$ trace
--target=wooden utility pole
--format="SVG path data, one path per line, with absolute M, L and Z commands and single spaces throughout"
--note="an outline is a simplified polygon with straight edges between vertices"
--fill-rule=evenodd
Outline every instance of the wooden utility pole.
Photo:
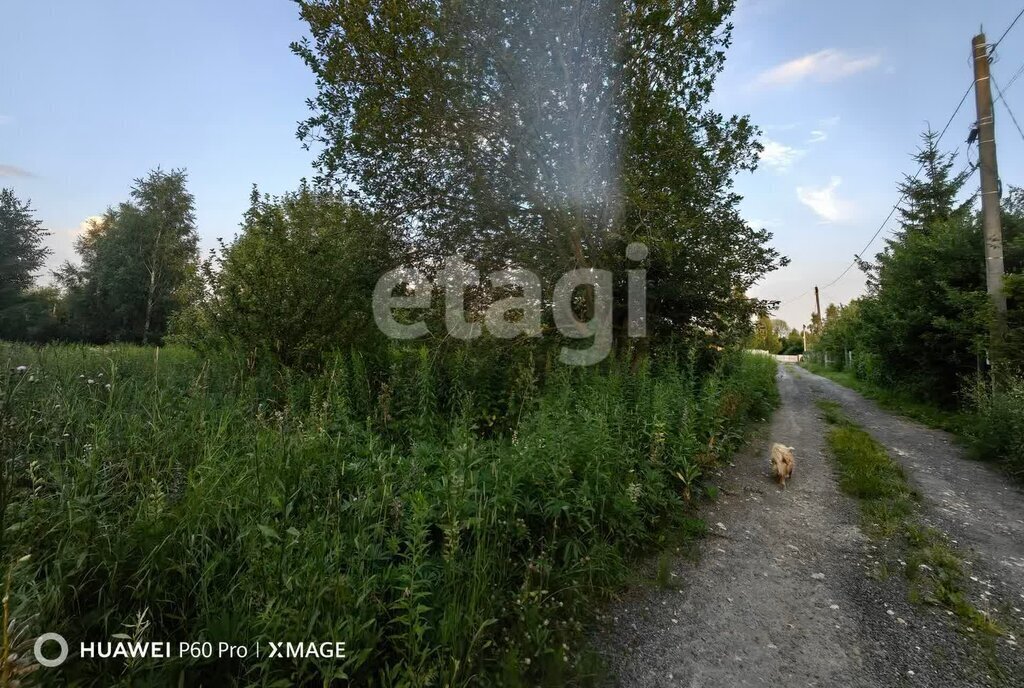
M 823 328 L 823 323 L 821 314 L 820 301 L 819 289 L 816 285 L 814 289 L 816 306 L 816 311 L 818 319 L 818 327 L 819 333 Z
M 996 152 L 993 103 L 991 93 L 990 58 L 985 33 L 979 33 L 972 42 L 976 99 L 980 173 L 987 288 L 989 296 L 994 306 L 995 316 L 991 329 L 990 361 L 998 361 L 1005 329 L 1007 302 L 1003 288 L 1004 262 L 1001 229 L 999 181 Z

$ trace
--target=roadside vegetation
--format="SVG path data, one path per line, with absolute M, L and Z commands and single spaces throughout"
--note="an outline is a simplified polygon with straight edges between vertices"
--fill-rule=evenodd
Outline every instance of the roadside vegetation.
M 806 360 L 800 365 L 812 373 L 820 375 L 851 389 L 875 401 L 883 408 L 931 427 L 941 429 L 961 436 L 967 431 L 971 416 L 964 411 L 944 409 L 916 398 L 906 392 L 880 386 L 859 378 L 849 369 L 839 370 L 830 366 Z
M 982 611 L 972 604 L 962 556 L 945 534 L 923 523 L 920 512 L 920 497 L 908 484 L 903 470 L 871 435 L 845 417 L 836 402 L 818 401 L 825 419 L 831 426 L 826 440 L 837 465 L 840 489 L 860 502 L 863 529 L 870 537 L 887 545 L 890 560 L 900 559 L 908 584 L 911 601 L 936 605 L 956 615 L 966 631 L 998 636 L 1004 632 L 998 622 L 987 612 Z
M 104 640 L 121 633 L 135 639 L 246 642 L 332 638 L 345 640 L 350 656 L 343 662 L 218 661 L 192 667 L 188 680 L 213 685 L 236 680 L 290 683 L 344 677 L 356 685 L 530 685 L 584 678 L 589 670 L 580 635 L 596 600 L 624 583 L 634 557 L 658 545 L 663 534 L 684 522 L 707 468 L 737 447 L 750 423 L 767 417 L 776 401 L 773 360 L 736 354 L 711 363 L 692 351 L 654 356 L 634 373 L 615 360 L 600 368 L 572 370 L 526 356 L 497 367 L 479 355 L 437 365 L 426 349 L 390 349 L 385 364 L 370 364 L 358 354 L 332 356 L 321 373 L 308 375 L 277 367 L 261 368 L 229 355 L 211 358 L 178 348 L 3 346 L 2 420 L 3 424 L 3 551 L 22 562 L 12 568 L 11 615 L 34 636 L 46 629 L 70 638 Z M 177 681 L 184 664 L 124 664 L 117 669 L 122 681 Z M 80 663 L 64 676 L 95 682 L 112 667 Z M 483 388 L 484 369 L 499 370 Z
M 687 506 L 702 496 L 704 471 L 735 448 L 751 422 L 766 418 L 775 400 L 775 362 L 738 353 L 770 302 L 747 296 L 752 286 L 787 262 L 771 245 L 771 234 L 743 220 L 733 179 L 759 162 L 761 133 L 745 116 L 717 113 L 710 100 L 730 42 L 733 2 L 575 3 L 365 3 L 301 0 L 295 6 L 308 31 L 291 48 L 315 76 L 316 90 L 297 135 L 317 156 L 312 178 L 275 197 L 253 189 L 237 233 L 202 256 L 196 206 L 185 169 L 154 170 L 134 181 L 122 202 L 95 213 L 49 287 L 36 287 L 47 233 L 29 202 L 4 189 L 0 198 L 0 569 L 12 572 L 6 607 L 18 630 L 0 656 L 27 662 L 24 643 L 46 630 L 74 640 L 345 641 L 346 660 L 293 663 L 251 657 L 193 665 L 125 661 L 113 674 L 124 685 L 565 685 L 589 675 L 580 632 L 596 600 L 623 582 L 635 555 L 656 551 L 676 525 L 695 531 Z M 111 663 L 71 661 L 44 681 L 109 686 Z M 382 309 L 400 326 L 421 326 L 414 343 L 384 336 L 379 304 L 405 297 L 405 305 Z M 594 344 L 602 362 L 585 369 L 566 367 L 558 354 Z M 556 284 L 581 275 L 585 280 L 556 303 Z
M 806 367 L 865 394 L 889 409 L 960 436 L 978 459 L 995 462 L 1017 478 L 1024 479 L 1024 226 L 1024 190 L 1010 187 L 1001 204 L 1006 274 L 1004 289 L 1009 299 L 1005 339 L 996 350 L 991 350 L 990 329 L 994 315 L 986 290 L 981 223 L 973 195 L 963 199 L 968 172 L 954 173 L 955 159 L 938 151 L 935 133 L 928 132 L 916 160 L 924 170 L 920 179 L 908 178 L 899 186 L 908 201 L 900 210 L 900 227 L 875 259 L 859 261 L 868 281 L 868 294 L 845 305 L 830 304 L 821 321 L 813 314 Z

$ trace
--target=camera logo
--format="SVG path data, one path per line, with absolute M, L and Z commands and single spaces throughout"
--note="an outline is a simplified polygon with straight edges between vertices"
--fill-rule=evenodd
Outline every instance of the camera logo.
M 39 665 L 50 668 L 59 666 L 67 660 L 69 650 L 67 642 L 64 637 L 57 633 L 49 632 L 39 636 L 35 642 L 33 650 L 35 658 Z M 43 653 L 43 647 L 49 640 L 57 643 L 60 650 L 58 655 L 53 658 L 47 658 Z

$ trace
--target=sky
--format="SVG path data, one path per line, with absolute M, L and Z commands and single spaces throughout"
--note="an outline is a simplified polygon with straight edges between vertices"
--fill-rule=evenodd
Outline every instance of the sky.
M 51 268 L 74 256 L 73 241 L 86 219 L 127 198 L 132 182 L 152 168 L 187 168 L 203 247 L 236 235 L 253 184 L 274 195 L 296 188 L 301 177 L 313 176 L 312 156 L 295 137 L 296 125 L 307 115 L 306 100 L 316 93 L 312 74 L 288 47 L 306 31 L 289 0 L 179 0 L 167 2 L 51 0 L 47 2 L 0 2 L 0 184 L 29 199 L 50 232 Z M 791 260 L 790 266 L 767 277 L 752 293 L 783 302 L 778 315 L 794 327 L 807 322 L 814 307 L 813 286 L 833 282 L 871 238 L 898 198 L 896 183 L 917 168 L 910 158 L 927 126 L 941 131 L 971 82 L 970 41 L 982 26 L 994 42 L 1024 6 L 1024 0 L 860 0 L 739 0 L 732 43 L 711 105 L 723 114 L 748 114 L 761 129 L 764 151 L 758 171 L 737 177 L 745 219 L 774 233 L 774 245 Z M 1024 138 L 999 103 L 996 118 L 1000 172 L 1005 184 L 1024 184 Z M 997 84 L 1007 84 L 1024 62 L 1024 18 L 1001 44 L 992 71 Z M 978 155 L 964 143 L 975 117 L 972 93 L 954 119 L 941 147 L 958 153 L 963 165 Z M 863 292 L 863 277 L 855 268 L 822 293 L 822 305 L 847 302 Z M 1024 124 L 1024 86 L 1015 83 L 1004 99 Z M 874 255 L 892 222 L 866 254 Z

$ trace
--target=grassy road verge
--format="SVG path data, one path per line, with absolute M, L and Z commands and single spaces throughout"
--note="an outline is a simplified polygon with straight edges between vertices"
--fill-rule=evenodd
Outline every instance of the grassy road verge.
M 956 616 L 960 630 L 978 641 L 990 669 L 1001 674 L 994 650 L 994 640 L 1008 632 L 1004 625 L 991 614 L 982 611 L 973 602 L 963 556 L 944 533 L 925 524 L 921 512 L 920 496 L 910 486 L 902 469 L 871 435 L 847 419 L 837 403 L 821 400 L 817 403 L 830 427 L 826 440 L 837 467 L 840 489 L 859 501 L 863 531 L 882 548 L 886 555 L 877 573 L 884 577 L 901 568 L 906 579 L 908 596 L 911 602 L 936 606 Z

